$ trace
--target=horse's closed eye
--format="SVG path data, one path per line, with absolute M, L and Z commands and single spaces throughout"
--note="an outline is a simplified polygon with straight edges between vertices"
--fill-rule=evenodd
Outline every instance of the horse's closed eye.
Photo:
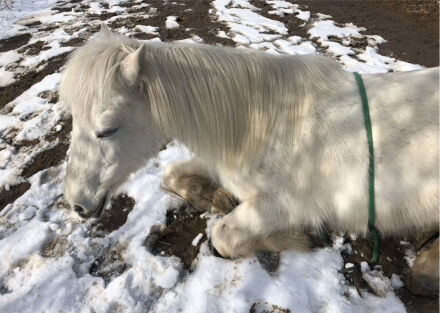
M 101 138 L 108 137 L 116 133 L 119 128 L 114 128 L 112 129 L 104 130 L 104 131 L 96 133 L 97 138 Z

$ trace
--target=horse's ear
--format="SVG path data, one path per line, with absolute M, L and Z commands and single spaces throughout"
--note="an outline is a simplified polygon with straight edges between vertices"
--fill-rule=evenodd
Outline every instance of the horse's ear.
M 122 62 L 121 67 L 121 71 L 124 77 L 131 82 L 135 82 L 139 78 L 141 70 L 142 69 L 145 57 L 145 45 L 141 45 L 138 49 L 130 53 Z
M 99 33 L 99 37 L 104 38 L 110 38 L 111 36 L 111 31 L 108 26 L 104 23 L 102 21 L 101 26 L 101 28 Z

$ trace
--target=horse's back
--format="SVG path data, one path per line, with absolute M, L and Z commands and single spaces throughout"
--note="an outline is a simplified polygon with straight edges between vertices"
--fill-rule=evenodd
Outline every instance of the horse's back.
M 380 228 L 396 232 L 406 229 L 438 227 L 439 141 L 439 69 L 435 68 L 418 71 L 388 74 L 366 77 L 366 87 L 370 104 L 371 120 L 372 118 L 376 166 L 376 192 L 378 212 L 377 222 Z

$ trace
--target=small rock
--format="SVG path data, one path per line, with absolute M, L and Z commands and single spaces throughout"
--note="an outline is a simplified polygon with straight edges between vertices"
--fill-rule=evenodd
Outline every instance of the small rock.
M 277 305 L 266 303 L 268 302 L 260 303 L 262 302 L 257 302 L 252 305 L 252 306 L 250 310 L 250 313 L 291 313 L 291 309 L 285 309 Z

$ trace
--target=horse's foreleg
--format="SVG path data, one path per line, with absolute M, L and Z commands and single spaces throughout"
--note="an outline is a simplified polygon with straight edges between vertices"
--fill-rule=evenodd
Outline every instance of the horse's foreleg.
M 220 186 L 210 175 L 208 170 L 200 159 L 194 158 L 192 159 L 173 163 L 167 168 L 163 178 L 162 187 L 166 190 L 170 191 L 178 195 L 200 211 L 206 211 L 211 209 L 214 196 Z
M 213 226 L 211 237 L 212 243 L 214 247 L 222 256 L 231 258 L 246 257 L 260 251 L 270 251 L 275 252 L 288 249 L 292 249 L 307 250 L 310 245 L 309 239 L 304 233 L 293 230 L 289 219 L 288 210 L 283 209 L 274 198 L 266 194 L 258 194 L 251 199 L 242 203 Z

